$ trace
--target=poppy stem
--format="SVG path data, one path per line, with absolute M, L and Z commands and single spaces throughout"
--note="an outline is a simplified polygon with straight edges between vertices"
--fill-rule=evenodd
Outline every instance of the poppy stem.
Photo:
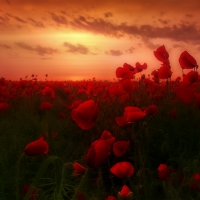
M 16 184 L 16 189 L 17 187 L 16 192 L 16 200 L 20 200 L 21 199 L 20 196 L 21 198 L 20 185 L 20 168 L 21 170 L 20 165 L 25 154 L 24 152 L 23 155 L 22 153 L 18 160 L 16 166 L 16 181 L 17 179 Z

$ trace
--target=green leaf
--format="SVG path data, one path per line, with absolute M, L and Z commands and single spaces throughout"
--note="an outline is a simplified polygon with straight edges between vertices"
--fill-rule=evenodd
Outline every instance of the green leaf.
M 45 160 L 44 160 L 36 176 L 29 189 L 26 195 L 23 199 L 24 200 L 28 200 L 30 195 L 33 191 L 37 185 L 40 179 L 43 175 L 46 170 L 51 163 L 57 161 L 55 160 L 60 160 L 60 158 L 56 156 L 50 156 Z

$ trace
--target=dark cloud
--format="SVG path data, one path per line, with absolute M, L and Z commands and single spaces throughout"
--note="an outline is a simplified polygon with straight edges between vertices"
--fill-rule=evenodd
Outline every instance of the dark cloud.
M 87 17 L 85 17 L 81 15 L 78 17 L 73 19 L 70 23 L 71 26 L 76 29 L 81 29 L 86 30 L 91 32 L 96 33 L 107 35 L 111 35 L 113 36 L 120 37 L 121 36 L 119 27 L 118 26 L 114 24 L 109 21 L 107 21 L 101 18 Z
M 22 42 L 18 42 L 14 44 L 18 45 L 17 46 L 30 51 L 34 51 L 38 53 L 39 55 L 44 56 L 46 54 L 51 54 L 51 55 L 55 53 L 58 53 L 58 50 L 53 48 L 47 47 L 43 47 L 39 45 L 38 44 L 35 48 Z
M 43 23 L 39 21 L 37 21 L 31 18 L 28 18 L 29 22 L 30 21 L 32 25 L 40 28 L 44 28 L 45 27 Z
M 5 16 L 3 17 L 4 16 L 0 16 L 0 20 L 4 22 L 5 23 L 9 21 L 9 18 Z
M 12 47 L 8 45 L 4 44 L 0 44 L 0 47 L 7 49 L 11 49 Z
M 133 47 L 131 47 L 125 51 L 128 53 L 133 53 L 133 52 L 135 48 Z
M 169 20 L 158 19 L 158 21 L 164 25 L 168 24 L 169 22 Z
M 85 46 L 80 44 L 74 45 L 67 42 L 64 42 L 64 46 L 68 48 L 69 49 L 65 51 L 75 53 L 85 54 L 89 54 L 89 49 Z
M 113 56 L 121 56 L 123 53 L 119 50 L 111 50 L 108 52 L 109 51 L 105 51 L 105 55 L 106 54 Z
M 110 12 L 105 12 L 107 13 L 104 13 L 105 18 L 108 18 L 113 16 L 114 15 Z
M 12 15 L 7 13 L 7 17 L 8 16 L 16 20 L 21 23 L 28 23 L 26 21 L 22 19 L 17 16 Z
M 169 20 L 164 20 L 160 18 L 159 20 L 162 24 L 162 26 L 155 26 L 155 24 L 142 24 L 142 25 L 122 23 L 116 24 L 110 21 L 100 18 L 88 17 L 82 16 L 77 17 L 79 18 L 74 18 L 70 23 L 71 27 L 75 29 L 80 30 L 84 30 L 95 33 L 96 34 L 101 34 L 109 36 L 117 37 L 121 37 L 126 35 L 143 38 L 154 39 L 159 39 L 157 38 L 165 39 L 169 39 L 178 41 L 189 42 L 196 42 L 196 41 L 200 42 L 200 30 L 196 24 L 194 23 L 190 23 L 186 21 L 180 21 L 173 25 L 174 24 L 168 24 Z
M 53 13 L 50 13 L 52 18 L 52 20 L 53 20 L 58 24 L 64 25 L 68 25 L 68 22 L 65 17 L 61 15 L 57 15 Z
M 195 17 L 191 14 L 186 14 L 184 15 L 188 18 L 192 18 Z

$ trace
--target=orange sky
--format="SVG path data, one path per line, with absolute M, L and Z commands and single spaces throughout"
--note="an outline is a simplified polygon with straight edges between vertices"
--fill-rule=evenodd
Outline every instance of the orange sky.
M 0 77 L 13 80 L 24 79 L 27 74 L 29 79 L 32 74 L 38 74 L 38 80 L 44 80 L 46 72 L 51 80 L 70 80 L 87 79 L 95 77 L 98 79 L 111 79 L 115 78 L 115 70 L 126 62 L 134 66 L 136 62 L 147 63 L 148 69 L 143 73 L 150 74 L 152 70 L 160 68 L 161 64 L 153 55 L 153 51 L 164 44 L 170 56 L 169 58 L 174 76 L 181 75 L 181 69 L 178 60 L 181 53 L 186 50 L 200 63 L 199 53 L 200 47 L 200 1 L 198 0 L 133 0 L 102 0 L 100 1 L 92 0 L 0 0 Z

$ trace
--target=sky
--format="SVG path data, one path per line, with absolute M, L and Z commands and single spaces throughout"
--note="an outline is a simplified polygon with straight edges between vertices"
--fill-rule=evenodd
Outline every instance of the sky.
M 47 73 L 49 80 L 76 80 L 91 79 L 94 77 L 98 80 L 112 80 L 116 77 L 115 72 L 117 67 L 122 67 L 124 63 L 130 64 L 134 67 L 136 62 L 142 63 L 147 63 L 148 69 L 142 72 L 148 75 L 154 70 L 160 68 L 161 64 L 155 57 L 153 53 L 159 46 L 164 45 L 169 54 L 169 59 L 173 73 L 173 77 L 181 76 L 182 72 L 178 60 L 180 55 L 183 51 L 187 51 L 200 63 L 199 53 L 200 49 L 200 0 L 194 0 L 98 0 L 0 0 L 0 76 L 10 80 L 15 80 L 24 79 L 27 75 L 30 79 L 32 74 L 37 75 L 38 80 L 44 80 Z

